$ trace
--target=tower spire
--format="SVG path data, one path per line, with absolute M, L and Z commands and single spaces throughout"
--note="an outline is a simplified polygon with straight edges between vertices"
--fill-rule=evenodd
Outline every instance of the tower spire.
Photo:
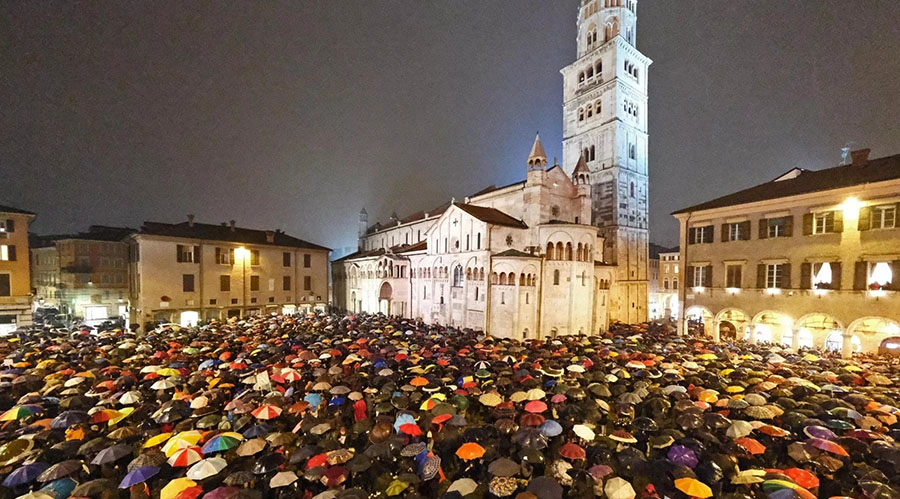
M 547 165 L 547 158 L 543 148 L 539 137 L 539 133 L 537 133 L 530 153 L 527 162 L 529 169 L 541 169 Z
M 588 183 L 590 178 L 590 171 L 588 167 L 583 153 L 580 154 L 576 165 L 572 173 L 572 178 L 576 184 Z

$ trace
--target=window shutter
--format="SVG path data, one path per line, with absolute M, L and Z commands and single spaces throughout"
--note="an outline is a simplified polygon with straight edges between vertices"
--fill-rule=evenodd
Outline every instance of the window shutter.
M 229 263 L 233 264 L 231 265 L 235 264 L 235 249 L 233 248 L 231 248 L 229 254 Z
M 842 273 L 841 262 L 832 262 L 830 263 L 832 270 L 832 278 L 831 289 L 836 290 L 841 289 L 841 281 Z
M 743 288 L 742 275 L 743 267 L 744 266 L 740 265 L 736 267 L 735 281 L 734 283 L 735 287 L 739 288 Z
M 200 254 L 201 256 L 200 250 L 200 246 L 194 246 L 193 249 L 193 262 L 195 263 L 199 263 L 200 261 Z
M 766 239 L 768 236 L 768 220 L 764 218 L 759 220 L 758 233 L 758 239 Z
M 696 228 L 691 228 L 690 227 L 689 232 L 688 244 L 694 244 L 696 232 Z
M 782 289 L 792 289 L 791 280 L 791 264 L 789 263 L 783 265 L 782 280 Z
M 759 263 L 757 267 L 757 288 L 762 289 L 766 288 L 766 264 Z
M 865 206 L 859 209 L 858 226 L 858 230 L 860 231 L 871 230 L 871 207 Z
M 854 290 L 866 290 L 867 270 L 868 266 L 866 261 L 858 261 L 855 263 L 854 276 Z
M 13 219 L 7 219 L 6 222 L 6 232 L 10 233 L 15 232 L 15 220 Z
M 813 235 L 813 231 L 814 213 L 807 213 L 803 215 L 803 235 Z
M 721 242 L 726 242 L 730 239 L 728 239 L 729 235 L 729 224 L 722 224 L 721 227 Z
M 222 251 L 221 248 L 216 247 L 215 250 L 215 257 L 216 263 L 221 263 L 222 261 L 221 255 Z
M 714 225 L 709 225 L 704 233 L 704 242 L 707 243 L 713 243 L 714 241 Z
M 891 262 L 892 277 L 892 281 L 887 289 L 896 290 L 900 289 L 900 260 L 895 260 Z
M 812 278 L 813 268 L 811 263 L 807 262 L 803 262 L 801 265 L 801 274 L 800 289 L 812 289 Z
M 176 245 L 176 261 L 179 262 L 183 262 L 183 246 L 181 245 Z
M 843 212 L 840 210 L 835 210 L 833 213 L 834 220 L 833 227 L 833 231 L 836 233 L 843 233 Z
M 704 276 L 703 285 L 708 288 L 712 287 L 712 276 L 713 268 L 710 264 L 710 266 L 706 266 L 706 270 Z
M 694 266 L 687 266 L 685 270 L 686 276 L 686 281 L 684 284 L 685 287 L 694 287 Z
M 794 218 L 792 215 L 790 216 L 785 217 L 785 237 L 792 237 L 793 233 L 793 226 Z
M 17 259 L 16 250 L 16 246 L 15 245 L 11 245 L 9 246 L 8 247 L 8 260 L 11 261 L 16 261 Z
M 741 222 L 740 233 L 740 240 L 751 240 L 750 234 L 751 230 L 751 221 Z

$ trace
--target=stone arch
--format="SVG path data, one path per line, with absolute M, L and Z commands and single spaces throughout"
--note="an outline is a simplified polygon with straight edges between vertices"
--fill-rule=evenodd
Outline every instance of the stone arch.
M 732 341 L 744 338 L 744 333 L 749 325 L 750 321 L 749 315 L 741 309 L 732 307 L 723 309 L 716 314 L 716 325 L 713 337 L 716 338 L 715 334 L 718 333 L 718 339 L 725 341 Z
M 554 260 L 555 258 L 555 246 L 553 242 L 548 241 L 546 247 L 546 258 L 549 260 Z
M 745 338 L 754 343 L 759 342 L 776 343 L 780 343 L 783 336 L 793 331 L 794 320 L 785 313 L 772 310 L 765 310 L 755 315 L 751 322 L 751 326 Z
M 900 321 L 878 316 L 865 316 L 857 319 L 850 323 L 846 330 L 851 337 L 856 336 L 859 338 L 862 351 L 869 352 L 878 351 L 883 341 L 889 338 L 900 336 Z
M 573 259 L 573 247 L 571 242 L 567 242 L 565 248 L 565 257 L 564 259 L 568 261 L 572 261 Z
M 706 306 L 695 305 L 688 308 L 685 313 L 685 320 L 687 324 L 686 330 L 693 336 L 703 336 L 710 333 L 712 330 L 714 316 L 711 311 Z
M 796 334 L 796 339 L 792 339 L 792 343 L 781 342 L 787 346 L 795 346 L 799 348 L 823 347 L 828 337 L 835 331 L 842 334 L 844 330 L 843 324 L 832 316 L 825 313 L 810 313 L 803 316 L 797 320 L 793 333 Z

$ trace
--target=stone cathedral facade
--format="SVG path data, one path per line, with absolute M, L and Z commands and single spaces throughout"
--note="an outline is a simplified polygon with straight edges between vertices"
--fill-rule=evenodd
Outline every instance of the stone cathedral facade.
M 540 338 L 579 333 L 592 334 L 604 330 L 612 320 L 633 323 L 648 320 L 648 186 L 646 114 L 647 100 L 647 70 L 651 61 L 635 49 L 636 1 L 627 0 L 583 0 L 578 13 L 577 61 L 563 69 L 563 165 L 550 165 L 538 136 L 524 164 L 525 180 L 503 187 L 491 186 L 467 197 L 403 217 L 394 214 L 384 223 L 370 224 L 364 209 L 360 214 L 358 251 L 332 263 L 334 305 L 351 312 L 379 312 L 461 327 L 484 330 L 498 337 Z

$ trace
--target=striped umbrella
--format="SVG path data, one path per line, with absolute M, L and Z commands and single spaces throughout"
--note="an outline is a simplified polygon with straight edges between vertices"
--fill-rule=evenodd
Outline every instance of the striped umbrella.
M 187 447 L 179 449 L 172 454 L 168 461 L 169 465 L 175 467 L 187 467 L 203 459 L 201 448 L 196 446 L 192 447 Z

